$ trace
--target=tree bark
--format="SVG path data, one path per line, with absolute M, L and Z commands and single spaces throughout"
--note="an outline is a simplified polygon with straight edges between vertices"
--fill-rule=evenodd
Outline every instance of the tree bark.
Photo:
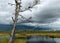
M 16 25 L 18 18 L 20 8 L 19 5 L 18 0 L 15 0 L 15 5 L 16 3 L 15 10 L 15 15 L 14 20 L 12 16 L 13 23 L 13 27 L 12 32 L 10 38 L 9 43 L 14 43 L 15 33 L 16 29 Z

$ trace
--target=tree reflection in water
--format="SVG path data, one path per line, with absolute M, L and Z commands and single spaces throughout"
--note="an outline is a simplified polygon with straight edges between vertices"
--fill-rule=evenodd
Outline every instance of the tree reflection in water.
M 26 41 L 28 41 L 25 43 L 56 43 L 54 39 L 49 37 L 41 36 L 30 36 L 32 37 L 27 37 Z

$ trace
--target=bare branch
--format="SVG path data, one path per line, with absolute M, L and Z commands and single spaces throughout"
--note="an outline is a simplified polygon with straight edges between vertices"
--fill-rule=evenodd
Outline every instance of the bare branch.
M 14 22 L 16 21 L 14 20 L 12 16 L 13 23 Z
M 12 6 L 12 5 L 16 5 L 15 4 L 9 3 L 8 4 Z
M 32 22 L 31 21 L 32 17 L 29 17 L 28 19 L 21 15 L 20 14 L 21 18 L 26 19 L 24 21 Z
M 20 12 L 23 12 L 27 10 L 33 11 L 30 9 L 34 8 L 35 4 L 36 5 L 41 3 L 37 3 L 41 1 L 38 0 L 36 0 L 32 3 L 35 3 L 32 7 L 30 6 L 26 9 L 22 11 L 21 9 Z M 21 7 L 22 7 L 22 6 L 21 5 Z

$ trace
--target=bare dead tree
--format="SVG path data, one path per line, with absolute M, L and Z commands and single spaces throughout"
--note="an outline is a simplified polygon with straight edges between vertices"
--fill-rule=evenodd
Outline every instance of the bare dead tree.
M 14 40 L 15 36 L 16 26 L 19 14 L 21 5 L 19 4 L 21 4 L 21 0 L 15 0 L 15 4 L 11 4 L 11 5 L 15 5 L 15 17 L 13 18 L 12 16 L 13 23 L 13 27 L 10 38 L 9 43 L 14 43 L 15 38 Z M 28 19 L 27 19 L 23 16 L 21 15 L 20 14 L 21 18 L 26 19 L 26 21 L 31 22 L 30 19 L 33 17 L 31 17 Z M 24 11 L 29 10 L 31 10 L 29 9 L 33 7 L 29 7 L 29 8 Z M 8 4 L 10 4 L 9 2 Z M 37 3 L 37 2 L 36 1 L 36 3 Z
M 16 26 L 16 25 L 18 18 L 20 7 L 20 2 L 17 1 L 19 0 L 15 0 L 15 6 L 16 4 L 15 9 L 15 17 L 13 18 L 12 16 L 13 23 L 13 27 L 11 35 L 9 42 L 10 43 L 14 43 L 15 34 Z

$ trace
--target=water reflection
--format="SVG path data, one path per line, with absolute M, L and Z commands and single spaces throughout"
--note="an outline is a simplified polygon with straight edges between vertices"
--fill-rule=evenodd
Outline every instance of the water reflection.
M 56 42 L 53 38 L 42 36 L 30 36 L 32 37 L 27 37 L 27 42 L 25 43 L 56 43 Z
M 60 38 L 55 38 L 53 39 L 57 42 L 55 43 L 60 43 Z

